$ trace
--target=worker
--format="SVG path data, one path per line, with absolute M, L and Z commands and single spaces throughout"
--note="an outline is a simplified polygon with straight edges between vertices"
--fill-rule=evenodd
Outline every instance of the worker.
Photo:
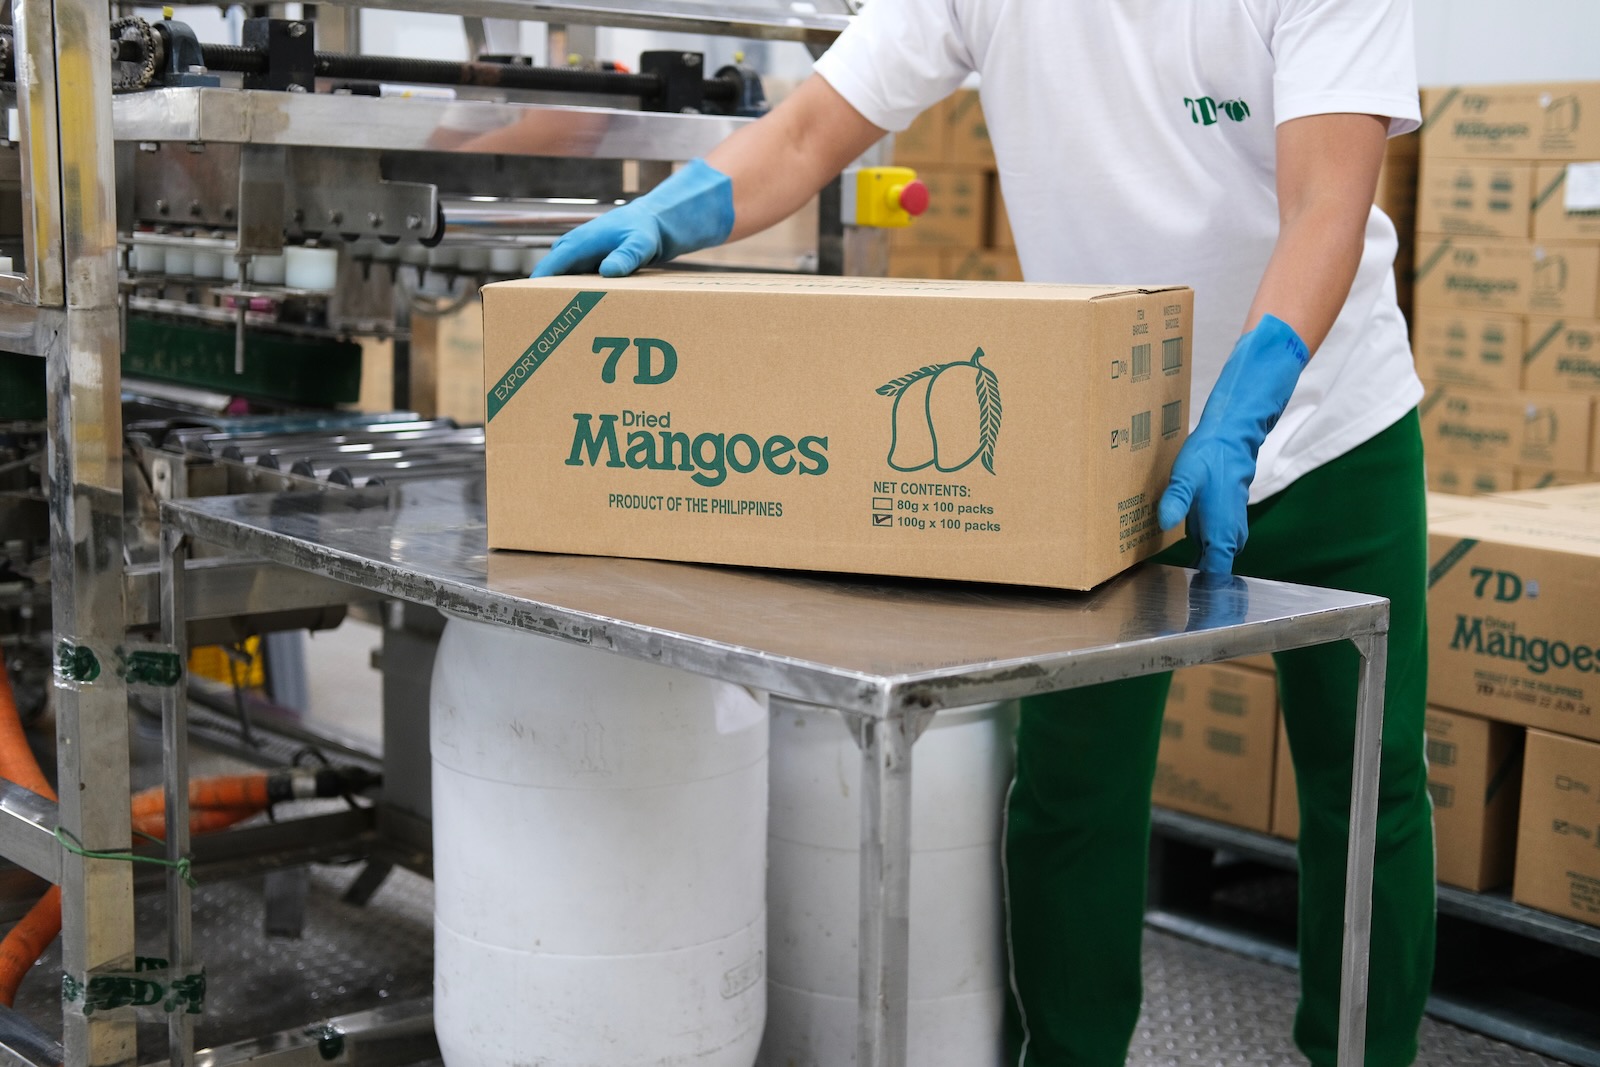
M 1386 138 L 1419 126 L 1410 0 L 871 0 L 788 100 L 649 192 L 558 240 L 536 274 L 595 271 L 612 276 L 761 230 L 787 216 L 888 131 L 898 131 L 975 72 L 1025 278 L 1042 282 L 1189 283 L 1195 290 L 1192 410 L 1202 412 L 1178 456 L 1158 513 L 1164 528 L 1186 523 L 1188 537 L 1157 558 L 1202 569 L 1358 591 L 1391 600 L 1365 1062 L 1382 1067 L 1411 1063 L 1431 977 L 1434 939 L 1434 847 L 1424 759 L 1426 541 L 1417 381 L 1394 291 L 1395 227 L 1372 203 Z M 1169 676 L 1150 676 L 1025 701 L 1003 851 L 1011 989 L 1006 1021 L 1007 1065 L 1044 1067 L 1123 1064 L 1141 1006 L 1141 946 L 1152 782 Z M 1300 998 L 1293 1037 L 1313 1066 L 1335 1064 L 1358 654 L 1346 643 L 1276 655 L 1300 807 Z

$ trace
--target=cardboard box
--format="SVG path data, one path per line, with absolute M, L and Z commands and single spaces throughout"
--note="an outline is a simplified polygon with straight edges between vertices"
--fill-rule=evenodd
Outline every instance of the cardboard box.
M 1464 311 L 1441 308 L 1418 307 L 1411 318 L 1411 338 L 1418 374 L 1425 379 L 1447 385 L 1511 392 L 1521 387 L 1525 319 L 1520 316 Z
M 1412 314 L 1417 192 L 1418 184 L 1420 138 L 1416 132 L 1387 140 L 1375 195 L 1375 203 L 1394 223 L 1398 241 L 1394 269 L 1397 303 L 1404 316 L 1409 320 Z
M 555 278 L 498 283 L 484 288 L 487 391 L 488 540 L 491 547 L 1085 589 L 1176 540 L 1158 529 L 1154 509 L 1188 425 L 1191 290 L 648 271 L 627 279 Z
M 1542 490 L 1555 487 L 1580 487 L 1591 486 L 1600 481 L 1600 474 L 1580 471 L 1565 471 L 1539 468 L 1517 467 L 1515 471 L 1514 486 L 1515 490 Z
M 1014 251 L 974 249 L 961 251 L 947 251 L 942 254 L 942 277 L 957 280 L 1022 281 L 1023 277 L 1019 261 Z
M 1600 292 L 1600 244 L 1539 244 L 1522 241 L 1419 236 L 1414 295 L 1416 305 L 1513 314 L 1552 315 L 1592 318 Z
M 1015 250 L 1014 238 L 999 182 L 998 175 L 991 172 L 989 183 L 989 207 L 988 211 L 990 231 L 988 237 L 989 247 L 1001 250 Z
M 935 248 L 915 248 L 891 247 L 889 254 L 888 276 L 895 278 L 924 279 L 939 279 L 944 277 L 943 253 Z
M 1272 675 L 1220 663 L 1175 671 L 1164 718 L 1152 802 L 1165 807 L 1264 832 L 1270 827 L 1273 792 L 1273 768 L 1278 724 L 1276 680 Z
M 1600 514 L 1572 509 L 1542 509 L 1482 499 L 1469 514 L 1429 523 L 1429 699 L 1438 706 L 1498 720 L 1592 738 L 1600 738 L 1600 639 L 1595 622 L 1600 596 Z
M 1527 320 L 1523 361 L 1524 386 L 1531 390 L 1581 392 L 1600 394 L 1600 320 L 1534 318 Z
M 1429 707 L 1425 721 L 1429 792 L 1433 803 L 1436 840 L 1437 879 L 1441 882 L 1477 891 L 1498 887 L 1512 880 L 1520 787 L 1523 731 L 1518 727 Z M 1297 839 L 1300 826 L 1296 782 L 1286 731 L 1279 726 L 1271 834 L 1291 840 Z
M 943 166 L 918 169 L 919 178 L 928 186 L 930 199 L 928 209 L 909 226 L 891 231 L 891 248 L 936 248 L 971 249 L 981 247 L 985 234 L 986 173 L 976 169 Z
M 1497 888 L 1512 881 L 1521 778 L 1524 731 L 1519 727 L 1430 707 L 1425 718 L 1428 787 L 1434 810 L 1437 879 L 1444 883 L 1475 891 Z
M 1526 239 L 1532 234 L 1533 165 L 1527 163 L 1474 160 L 1453 160 L 1429 157 L 1422 166 L 1416 206 L 1416 224 L 1418 233 Z
M 1579 160 L 1600 158 L 1600 82 L 1453 87 L 1422 90 L 1422 149 L 1424 156 L 1544 160 Z
M 1533 730 L 1528 732 L 1519 826 L 1513 898 L 1516 902 L 1600 926 L 1600 818 L 1600 745 Z
M 1427 487 L 1431 492 L 1464 496 L 1473 496 L 1506 492 L 1515 489 L 1515 469 L 1508 465 L 1482 464 L 1429 455 L 1425 460 Z
M 1296 779 L 1286 731 L 1280 719 L 1276 747 L 1274 787 L 1270 832 L 1274 836 L 1297 841 L 1300 826 Z
M 1539 240 L 1600 240 L 1600 200 L 1593 195 L 1584 195 L 1595 186 L 1594 179 L 1600 170 L 1600 162 L 1586 161 L 1579 163 L 1546 163 L 1536 167 L 1533 189 L 1532 235 Z M 1581 183 L 1568 181 L 1569 170 L 1576 177 L 1591 179 Z
M 957 91 L 950 96 L 943 114 L 946 129 L 945 140 L 948 161 L 954 164 L 976 167 L 992 167 L 996 162 L 978 91 L 962 89 Z
M 1546 508 L 1586 510 L 1600 510 L 1600 484 L 1592 478 L 1586 483 L 1576 482 L 1547 486 L 1536 486 L 1509 493 L 1498 494 L 1492 503 L 1511 503 L 1523 506 Z
M 907 129 L 894 135 L 892 157 L 893 165 L 917 168 L 930 165 L 938 166 L 948 162 L 945 115 L 948 108 L 948 99 L 931 106 L 920 114 Z
M 1546 467 L 1560 469 L 1586 469 L 1591 443 L 1593 404 L 1589 396 L 1524 392 L 1499 393 L 1483 392 L 1430 383 L 1420 409 L 1425 451 L 1430 462 L 1452 460 L 1476 465 Z
M 1427 520 L 1429 524 L 1462 515 L 1471 514 L 1475 509 L 1475 503 L 1464 496 L 1445 495 L 1430 490 L 1426 495 L 1426 508 Z
M 1375 204 L 1393 221 L 1402 238 L 1415 229 L 1420 163 L 1420 137 L 1414 132 L 1387 140 L 1375 194 Z

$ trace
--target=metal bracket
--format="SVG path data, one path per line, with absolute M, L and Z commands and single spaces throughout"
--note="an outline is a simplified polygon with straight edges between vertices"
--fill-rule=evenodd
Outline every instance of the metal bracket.
M 267 69 L 261 74 L 252 73 L 244 75 L 244 88 L 299 92 L 312 92 L 315 86 L 315 64 L 314 25 L 311 21 L 267 18 L 251 18 L 244 21 L 241 42 L 244 47 L 265 53 Z
M 640 68 L 642 73 L 654 75 L 661 80 L 661 90 L 658 96 L 643 101 L 644 110 L 672 113 L 701 113 L 705 104 L 704 83 L 704 62 L 702 54 L 682 51 L 653 51 L 641 53 Z
M 375 154 L 308 149 L 295 150 L 290 159 L 282 224 L 292 233 L 301 236 L 341 235 L 346 239 L 374 237 L 391 241 L 409 239 L 429 243 L 441 235 L 437 188 L 432 183 L 389 181 L 381 176 L 379 160 Z

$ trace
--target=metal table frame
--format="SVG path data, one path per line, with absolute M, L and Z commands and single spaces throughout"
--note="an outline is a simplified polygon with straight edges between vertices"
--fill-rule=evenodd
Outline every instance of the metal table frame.
M 1074 688 L 1253 654 L 1348 640 L 1360 655 L 1347 879 L 1338 1063 L 1358 1067 L 1364 1060 L 1372 876 L 1389 610 L 1381 598 L 1240 578 L 1218 582 L 1170 568 L 1144 567 L 1083 597 L 938 585 L 874 587 L 807 577 L 627 560 L 493 553 L 482 549 L 481 485 L 449 488 L 460 499 L 414 529 L 395 526 L 395 515 L 427 485 L 336 494 L 282 494 L 163 503 L 163 637 L 182 654 L 182 575 L 191 538 L 446 612 L 669 665 L 837 709 L 852 723 L 862 756 L 859 1067 L 905 1067 L 907 1060 L 911 797 L 914 742 L 940 709 Z M 871 628 L 870 616 L 888 602 L 899 624 L 915 630 L 930 613 L 942 612 L 943 638 L 994 624 L 994 610 L 1042 611 L 1027 627 L 1054 616 L 1067 632 L 1074 620 L 1104 627 L 1106 615 L 1141 607 L 1147 593 L 1160 598 L 1160 625 L 1128 628 L 1096 643 L 905 669 L 807 657 L 739 627 L 757 614 L 737 614 L 760 603 L 796 613 L 791 631 L 824 618 L 858 646 L 896 631 Z M 183 687 L 173 687 L 166 699 L 169 818 L 182 827 L 186 797 L 170 783 L 183 780 Z M 734 618 L 726 625 L 666 625 L 686 593 L 710 585 L 707 595 Z M 192 963 L 186 922 L 178 921 L 171 932 L 174 967 Z M 171 877 L 172 915 L 187 917 L 187 887 Z M 430 558 L 419 546 L 432 535 L 450 544 Z M 176 833 L 167 839 L 171 857 L 183 855 L 185 843 Z M 323 531 L 317 521 L 331 514 L 349 526 Z M 674 593 L 650 605 L 648 589 L 674 587 Z M 605 600 L 608 585 L 628 594 Z M 558 593 L 529 594 L 542 584 Z M 1180 585 L 1185 602 L 1171 603 Z

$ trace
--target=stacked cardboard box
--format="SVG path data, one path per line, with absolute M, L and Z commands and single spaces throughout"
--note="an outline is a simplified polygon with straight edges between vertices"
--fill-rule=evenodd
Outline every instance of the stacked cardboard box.
M 1476 891 L 1498 888 L 1512 881 L 1521 783 L 1523 730 L 1510 725 L 1430 706 L 1425 719 L 1428 789 L 1434 812 L 1437 878 L 1442 883 Z M 1295 779 L 1286 732 L 1279 727 L 1271 831 L 1276 836 L 1293 840 L 1298 838 L 1300 824 Z
M 1513 895 L 1517 901 L 1591 923 L 1600 923 L 1600 743 L 1600 637 L 1595 630 L 1594 605 L 1600 596 L 1600 486 L 1586 485 L 1481 498 L 1467 508 L 1429 523 L 1429 702 L 1449 710 L 1527 729 Z
M 1420 157 L 1420 135 L 1413 133 L 1390 139 L 1387 144 L 1376 192 L 1376 204 L 1393 222 L 1399 240 L 1394 269 L 1398 304 L 1407 321 L 1412 319 L 1417 199 Z
M 1600 386 L 1600 117 L 1586 117 L 1585 108 L 1600 105 L 1600 84 L 1571 84 L 1425 89 L 1416 221 L 1415 311 L 1410 323 L 1418 372 L 1430 389 L 1422 408 L 1431 489 L 1468 495 L 1600 480 L 1594 437 Z
M 1439 882 L 1477 892 L 1510 885 L 1517 902 L 1600 926 L 1600 637 L 1593 605 L 1600 601 L 1600 483 L 1469 498 L 1429 494 L 1429 678 L 1426 722 L 1429 794 L 1433 802 Z M 1264 811 L 1269 833 L 1294 840 L 1300 830 L 1294 771 L 1267 673 L 1235 664 L 1177 672 L 1169 705 L 1157 776 L 1155 803 L 1259 830 Z
M 1154 804 L 1267 833 L 1271 824 L 1279 713 L 1274 674 L 1233 664 L 1212 664 L 1175 671 L 1164 716 L 1153 795 Z
M 892 233 L 889 274 L 893 277 L 1020 281 L 1022 277 L 999 188 L 992 147 L 976 90 L 960 90 L 923 113 L 909 129 L 894 138 L 894 163 L 914 168 L 931 192 L 928 210 L 909 227 Z

